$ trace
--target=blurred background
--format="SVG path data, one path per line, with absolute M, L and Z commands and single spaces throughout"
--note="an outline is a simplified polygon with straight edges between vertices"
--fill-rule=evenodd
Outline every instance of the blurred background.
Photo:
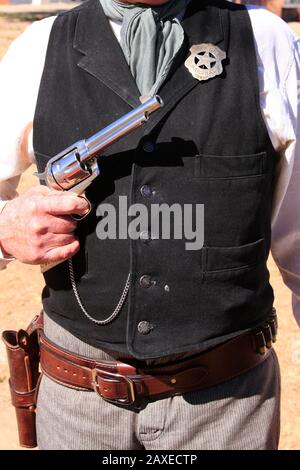
M 280 274 L 272 258 L 269 258 L 269 268 L 276 299 L 275 305 L 279 318 L 279 337 L 275 346 L 280 360 L 282 375 L 282 404 L 281 415 L 282 427 L 280 443 L 280 449 L 289 450 L 300 450 L 300 401 L 299 397 L 300 381 L 300 330 L 292 314 L 291 305 L 291 294 L 282 282 Z M 41 308 L 40 294 L 43 284 L 43 279 L 37 266 L 24 265 L 18 262 L 12 262 L 5 271 L 0 272 L 0 330 L 25 328 L 35 314 L 39 312 Z M 13 40 L 33 21 L 38 20 L 75 6 L 74 2 L 62 3 L 39 0 L 28 1 L 24 0 L 0 0 L 0 61 Z M 4 346 L 0 340 L 0 449 L 19 449 L 16 424 L 13 408 L 10 403 L 8 380 L 8 371 Z M 267 8 L 285 20 L 300 37 L 300 25 L 299 21 L 300 5 L 300 0 L 259 0 L 252 2 L 240 2 L 236 3 L 254 3 Z M 36 169 L 31 168 L 23 175 L 19 189 L 21 192 L 32 186 L 37 184 L 36 178 L 31 175 Z

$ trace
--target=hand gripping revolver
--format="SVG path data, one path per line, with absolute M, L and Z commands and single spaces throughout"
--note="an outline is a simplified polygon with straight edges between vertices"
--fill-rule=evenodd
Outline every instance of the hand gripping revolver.
M 87 139 L 80 140 L 53 157 L 48 161 L 44 173 L 35 173 L 39 179 L 45 182 L 46 186 L 53 190 L 64 191 L 70 191 L 78 195 L 82 195 L 86 189 L 100 173 L 99 166 L 97 160 L 103 150 L 144 123 L 148 121 L 150 114 L 163 106 L 163 101 L 157 94 L 149 98 L 141 98 L 142 104 Z M 40 269 L 44 272 L 60 263 L 59 262 L 42 265 Z M 80 221 L 83 217 L 72 216 Z

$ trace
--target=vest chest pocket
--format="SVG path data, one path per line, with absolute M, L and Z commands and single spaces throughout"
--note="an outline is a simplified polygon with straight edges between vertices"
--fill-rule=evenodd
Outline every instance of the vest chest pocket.
M 254 242 L 248 244 L 237 246 L 225 247 L 207 246 L 205 245 L 202 250 L 202 263 L 204 278 L 212 276 L 227 275 L 230 277 L 236 273 L 237 275 L 239 271 L 251 268 L 265 261 L 267 256 L 266 253 L 265 240 L 262 238 Z
M 249 155 L 231 156 L 198 155 L 195 156 L 194 178 L 213 179 L 244 178 L 249 177 L 255 177 L 263 175 L 267 170 L 267 156 L 266 152 Z

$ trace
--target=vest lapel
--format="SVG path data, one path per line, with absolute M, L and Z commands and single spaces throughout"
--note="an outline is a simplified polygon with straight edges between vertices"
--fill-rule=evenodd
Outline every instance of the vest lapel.
M 99 0 L 91 0 L 90 4 L 81 10 L 77 21 L 73 45 L 74 49 L 83 55 L 76 65 L 103 83 L 112 90 L 131 107 L 137 107 L 140 103 L 139 98 L 140 94 L 126 61 L 121 48 L 112 30 L 100 4 Z M 223 50 L 227 52 L 228 26 L 228 11 L 214 7 L 214 2 L 207 1 L 192 0 L 182 22 L 186 37 L 185 44 L 174 63 L 169 75 L 158 92 L 164 101 L 164 107 L 153 116 L 147 126 L 147 133 L 151 131 L 178 101 L 193 88 L 201 83 L 190 74 L 184 63 L 189 54 L 190 47 L 195 44 L 206 43 L 218 44 Z
M 185 61 L 190 54 L 189 50 L 191 46 L 203 43 L 210 43 L 218 46 L 227 53 L 228 46 L 229 24 L 229 15 L 228 10 L 216 8 L 213 1 L 206 1 L 192 0 L 181 23 L 184 29 L 186 38 L 185 43 L 173 65 L 167 78 L 158 92 L 164 102 L 164 107 L 154 114 L 145 130 L 148 134 L 158 123 L 176 104 L 185 95 L 195 87 L 203 83 L 193 77 L 184 64 Z
M 99 80 L 112 90 L 122 99 L 132 107 L 137 107 L 140 103 L 139 98 L 140 94 L 126 61 L 121 48 L 112 30 L 100 4 L 99 0 L 91 0 L 90 4 L 80 10 L 75 32 L 73 46 L 75 50 L 84 55 L 82 56 L 76 65 Z

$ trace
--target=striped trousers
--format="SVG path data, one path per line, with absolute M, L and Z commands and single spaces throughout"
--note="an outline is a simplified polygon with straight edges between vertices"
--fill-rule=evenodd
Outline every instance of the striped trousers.
M 278 446 L 280 423 L 280 373 L 276 355 L 273 350 L 268 358 L 260 365 L 236 378 L 211 388 L 186 393 L 182 395 L 156 400 L 146 400 L 139 409 L 122 407 L 106 402 L 94 392 L 74 390 L 61 385 L 43 376 L 38 394 L 37 413 L 37 429 L 38 445 L 40 449 L 133 450 L 276 450 Z M 70 351 L 98 360 L 115 359 L 105 352 L 88 345 L 76 338 L 45 315 L 45 334 L 49 339 Z

